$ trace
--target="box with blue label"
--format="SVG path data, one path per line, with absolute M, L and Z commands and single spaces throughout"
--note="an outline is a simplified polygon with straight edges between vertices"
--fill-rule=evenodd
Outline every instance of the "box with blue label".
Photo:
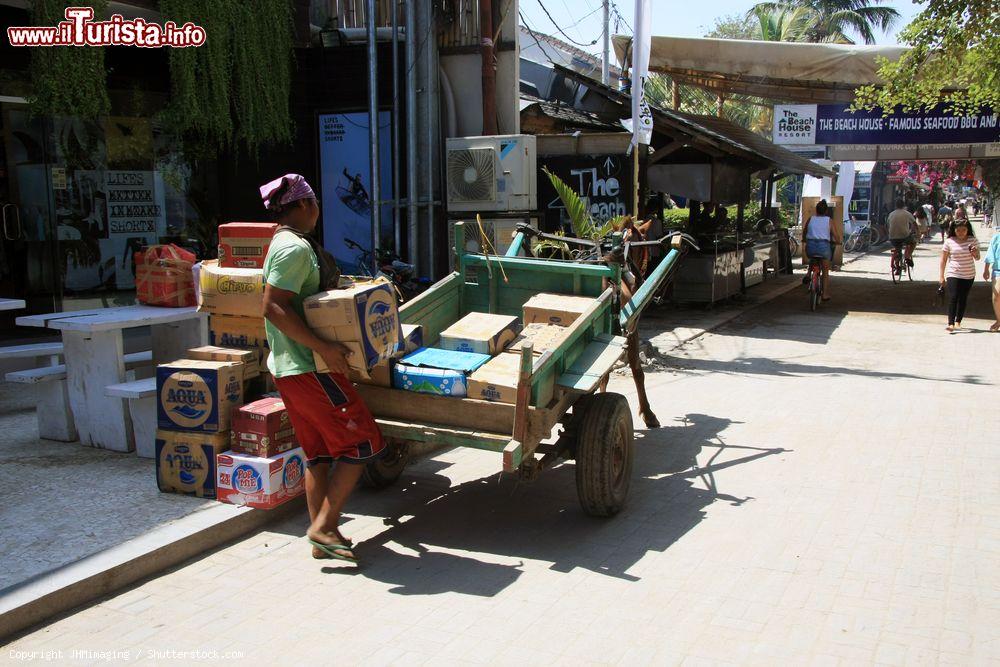
M 157 366 L 157 409 L 158 427 L 164 429 L 211 432 L 219 432 L 229 430 L 231 410 L 243 403 L 243 372 L 241 363 L 184 359 Z
M 186 431 L 174 431 L 159 429 L 156 434 L 155 445 L 156 477 L 159 491 L 209 498 L 216 498 L 216 456 L 229 448 L 229 433 L 202 433 Z
M 319 293 L 305 299 L 303 305 L 306 321 L 318 336 L 326 340 L 340 342 L 352 349 L 352 354 L 347 358 L 351 367 L 365 374 L 379 362 L 393 358 L 403 347 L 403 334 L 397 308 L 396 297 L 391 284 L 384 279 L 351 282 L 348 286 Z
M 464 397 L 467 393 L 467 375 L 490 360 L 490 355 L 429 348 L 421 348 L 395 364 L 392 370 L 392 383 L 395 388 L 422 393 L 454 397 Z
M 305 456 L 301 447 L 267 458 L 238 453 L 231 451 L 217 455 L 217 499 L 223 502 L 261 509 L 272 509 L 295 497 L 304 493 Z
M 438 346 L 443 349 L 492 355 L 498 354 L 513 341 L 521 330 L 520 318 L 512 316 L 473 312 L 460 319 L 454 324 L 441 332 Z

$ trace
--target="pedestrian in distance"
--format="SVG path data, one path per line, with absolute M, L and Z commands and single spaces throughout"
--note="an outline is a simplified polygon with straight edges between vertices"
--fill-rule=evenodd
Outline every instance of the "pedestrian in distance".
M 321 340 L 305 322 L 303 301 L 306 297 L 337 286 L 340 274 L 332 257 L 310 236 L 319 218 L 318 203 L 311 187 L 300 174 L 288 174 L 259 188 L 266 209 L 280 226 L 272 241 L 263 265 L 265 327 L 270 350 L 267 367 L 284 402 L 299 445 L 303 448 L 306 459 L 306 498 L 311 521 L 307 533 L 314 559 L 331 558 L 357 562 L 351 542 L 339 532 L 340 513 L 363 472 L 364 465 L 385 453 L 385 444 L 374 418 L 349 379 L 348 349 L 343 344 Z M 330 372 L 317 372 L 313 352 L 324 361 Z
M 803 231 L 803 239 L 806 249 L 807 258 L 820 258 L 822 262 L 822 301 L 830 301 L 830 278 L 829 274 L 833 255 L 833 245 L 840 242 L 831 223 L 829 207 L 825 199 L 816 203 L 815 214 L 806 221 Z M 808 274 L 803 282 L 808 283 Z
M 917 238 L 920 242 L 924 240 L 930 228 L 930 223 L 927 211 L 925 207 L 917 204 L 915 214 L 915 218 L 917 226 Z
M 984 279 L 992 282 L 992 304 L 996 321 L 990 327 L 990 331 L 995 332 L 1000 331 L 1000 232 L 994 232 L 987 252 L 985 258 L 985 265 L 983 275 Z
M 968 220 L 955 220 L 950 226 L 948 236 L 943 245 L 940 266 L 940 285 L 946 286 L 949 300 L 948 311 L 948 323 L 946 330 L 950 332 L 962 327 L 962 321 L 966 308 L 968 296 L 975 280 L 975 261 L 980 258 L 978 243 Z
M 952 200 L 947 200 L 940 208 L 938 212 L 938 218 L 942 244 L 947 237 L 948 227 L 953 219 L 955 204 Z

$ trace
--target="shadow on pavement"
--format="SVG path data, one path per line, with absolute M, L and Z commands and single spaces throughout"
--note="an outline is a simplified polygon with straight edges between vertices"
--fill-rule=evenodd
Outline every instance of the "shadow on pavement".
M 691 414 L 677 420 L 678 425 L 636 432 L 636 453 L 629 504 L 618 516 L 605 520 L 584 515 L 577 502 L 574 465 L 567 462 L 546 471 L 535 482 L 519 482 L 514 475 L 492 475 L 449 487 L 445 478 L 423 462 L 419 473 L 404 476 L 396 487 L 373 494 L 358 494 L 353 502 L 359 513 L 385 515 L 388 529 L 355 549 L 365 566 L 358 570 L 324 566 L 324 573 L 351 573 L 392 585 L 390 592 L 403 595 L 430 595 L 452 592 L 478 596 L 495 596 L 522 576 L 524 560 L 550 561 L 550 570 L 568 573 L 578 567 L 634 582 L 642 578 L 628 571 L 649 551 L 663 552 L 705 518 L 705 508 L 719 499 L 738 506 L 753 499 L 721 493 L 715 484 L 715 472 L 790 450 L 739 446 L 727 443 L 722 434 L 733 421 L 708 415 Z M 699 467 L 697 457 L 705 446 L 713 451 L 710 459 Z M 479 556 L 459 555 L 454 551 L 471 552 Z M 695 485 L 702 479 L 705 489 Z

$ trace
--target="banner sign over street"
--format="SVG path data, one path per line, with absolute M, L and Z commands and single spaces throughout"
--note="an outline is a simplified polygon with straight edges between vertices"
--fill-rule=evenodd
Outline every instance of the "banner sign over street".
M 979 144 L 1000 142 L 1000 125 L 997 114 L 989 108 L 983 108 L 980 113 L 959 117 L 946 111 L 944 105 L 939 105 L 928 111 L 909 113 L 898 111 L 886 117 L 879 111 L 848 112 L 848 105 L 838 104 L 818 105 L 774 105 L 773 143 L 786 145 L 905 144 Z

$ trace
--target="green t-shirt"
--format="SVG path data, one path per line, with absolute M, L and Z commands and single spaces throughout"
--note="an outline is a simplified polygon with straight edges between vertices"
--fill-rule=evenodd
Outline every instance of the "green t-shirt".
M 291 232 L 280 232 L 274 236 L 264 263 L 263 273 L 265 284 L 297 294 L 291 300 L 292 307 L 304 320 L 303 299 L 319 291 L 320 276 L 318 260 L 308 242 Z M 283 377 L 316 371 L 312 351 L 307 347 L 291 339 L 267 319 L 265 328 L 270 350 L 267 365 L 274 377 Z

